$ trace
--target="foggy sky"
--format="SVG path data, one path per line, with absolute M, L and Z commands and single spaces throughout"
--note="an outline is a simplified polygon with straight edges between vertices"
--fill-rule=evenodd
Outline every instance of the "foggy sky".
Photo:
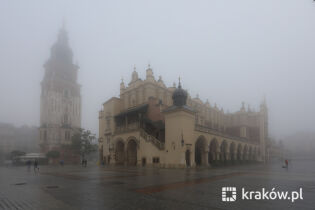
M 56 40 L 64 17 L 74 58 L 79 64 L 79 82 L 82 86 L 82 126 L 98 134 L 98 113 L 103 102 L 113 96 L 118 96 L 121 77 L 124 77 L 125 84 L 130 82 L 134 63 L 141 78 L 145 78 L 145 68 L 149 62 L 157 79 L 160 74 L 168 87 L 181 76 L 183 86 L 193 98 L 198 93 L 203 102 L 208 98 L 211 105 L 215 103 L 226 111 L 234 112 L 240 109 L 242 100 L 257 110 L 265 94 L 269 110 L 269 126 L 271 135 L 278 138 L 299 131 L 314 131 L 315 119 L 315 99 L 314 95 L 315 85 L 315 3 L 311 0 L 264 0 L 260 1 L 246 0 L 203 0 L 190 1 L 176 0 L 168 1 L 164 0 L 154 1 L 145 0 L 121 1 L 87 1 L 69 0 L 51 1 L 35 0 L 22 1 L 2 0 L 0 8 L 0 121 L 18 125 L 39 125 L 40 97 L 40 83 L 44 74 L 43 65 L 50 56 L 50 48 Z

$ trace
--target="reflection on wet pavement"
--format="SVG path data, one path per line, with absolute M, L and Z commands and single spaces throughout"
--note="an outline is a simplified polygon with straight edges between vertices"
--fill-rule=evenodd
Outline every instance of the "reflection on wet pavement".
M 280 163 L 265 165 L 248 165 L 209 169 L 204 168 L 196 169 L 161 169 L 155 168 L 105 167 L 91 166 L 84 168 L 77 166 L 67 166 L 62 167 L 52 166 L 41 166 L 40 173 L 28 172 L 25 167 L 0 167 L 0 209 L 110 209 L 288 209 L 315 209 L 315 176 L 314 161 L 293 161 L 288 170 L 282 168 Z M 240 190 L 243 186 L 247 189 L 258 190 L 262 188 L 270 189 L 274 187 L 278 190 L 286 190 L 291 191 L 303 187 L 303 199 L 292 203 L 288 201 L 271 200 L 255 201 L 238 199 L 234 202 L 226 203 L 221 201 L 221 188 L 231 186 Z

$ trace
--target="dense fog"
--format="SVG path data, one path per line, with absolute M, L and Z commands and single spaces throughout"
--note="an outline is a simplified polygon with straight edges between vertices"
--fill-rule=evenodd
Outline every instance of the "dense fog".
M 46 1 L 17 1 L 3 0 L 0 9 L 0 23 L 1 27 L 0 44 L 0 122 L 20 125 L 39 126 L 40 104 L 40 86 L 44 73 L 43 65 L 50 56 L 50 48 L 56 40 L 58 32 L 64 23 L 67 31 L 75 62 L 79 65 L 79 82 L 82 86 L 82 126 L 98 134 L 98 113 L 103 102 L 114 96 L 119 96 L 119 84 L 122 77 L 127 85 L 130 80 L 134 65 L 141 78 L 145 78 L 145 70 L 150 62 L 155 78 L 161 75 L 167 86 L 171 86 L 181 77 L 183 86 L 193 98 L 197 93 L 204 102 L 208 99 L 211 105 L 215 103 L 226 112 L 234 112 L 239 110 L 243 101 L 257 111 L 265 95 L 269 111 L 269 130 L 272 137 L 285 140 L 285 137 L 300 132 L 314 133 L 315 115 L 314 79 L 315 53 L 315 5 L 312 0 L 275 0 L 253 1 L 249 0 L 227 1 L 217 0 L 185 1 L 148 1 L 144 0 L 126 1 Z

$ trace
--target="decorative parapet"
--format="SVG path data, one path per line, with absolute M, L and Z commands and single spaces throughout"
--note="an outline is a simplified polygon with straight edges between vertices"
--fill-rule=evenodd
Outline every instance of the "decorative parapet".
M 257 142 L 251 141 L 245 138 L 235 136 L 231 136 L 218 131 L 211 128 L 207 127 L 197 124 L 195 124 L 195 131 L 197 131 L 211 134 L 223 137 L 223 138 L 227 138 L 238 141 L 250 143 L 256 144 L 260 144 Z

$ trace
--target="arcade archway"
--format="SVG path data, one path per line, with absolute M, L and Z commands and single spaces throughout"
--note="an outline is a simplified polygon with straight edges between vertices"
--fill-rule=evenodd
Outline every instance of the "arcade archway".
M 115 161 L 117 165 L 123 165 L 124 163 L 125 158 L 124 155 L 125 157 L 124 150 L 124 145 L 123 141 L 117 141 L 115 149 Z
M 127 148 L 127 164 L 129 165 L 136 166 L 137 164 L 137 144 L 135 140 L 133 139 L 132 139 L 128 141 Z
M 209 149 L 209 153 L 208 160 L 210 164 L 214 163 L 217 159 L 218 144 L 216 139 L 214 139 L 210 142 Z
M 206 148 L 206 141 L 204 137 L 202 136 L 198 138 L 195 144 L 195 162 L 196 166 L 206 165 L 206 152 L 205 154 Z
M 244 161 L 248 160 L 248 147 L 246 144 L 243 150 L 243 159 Z
M 220 148 L 220 161 L 225 164 L 227 163 L 227 158 L 228 160 L 227 153 L 228 145 L 226 141 L 225 140 L 221 143 Z
M 241 144 L 238 144 L 237 151 L 237 160 L 240 161 L 242 160 L 242 148 Z
M 235 144 L 233 141 L 230 145 L 230 159 L 232 163 L 235 161 Z

